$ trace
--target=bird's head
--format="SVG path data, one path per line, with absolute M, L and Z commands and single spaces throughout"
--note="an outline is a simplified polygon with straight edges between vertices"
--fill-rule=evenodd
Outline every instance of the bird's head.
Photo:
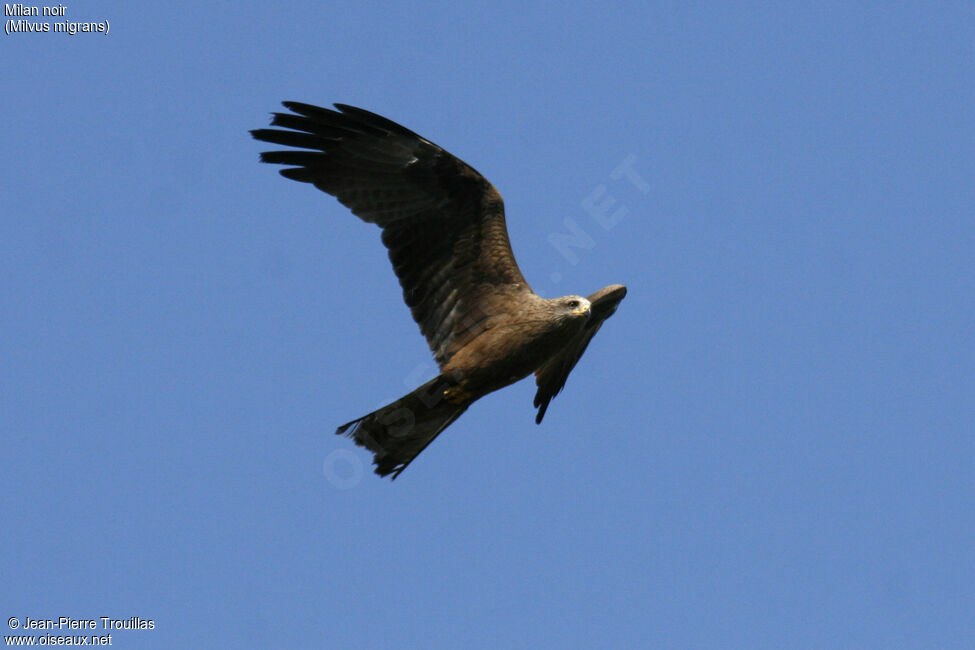
M 583 317 L 588 318 L 590 314 L 591 304 L 588 299 L 577 295 L 569 295 L 557 299 L 559 307 L 564 314 L 571 317 Z

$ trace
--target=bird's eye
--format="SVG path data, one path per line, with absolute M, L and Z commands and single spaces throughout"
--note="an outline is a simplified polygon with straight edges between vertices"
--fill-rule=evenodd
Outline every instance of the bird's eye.
M 580 304 L 578 300 L 570 300 L 568 304 L 569 307 L 575 309 L 573 308 L 578 308 Z

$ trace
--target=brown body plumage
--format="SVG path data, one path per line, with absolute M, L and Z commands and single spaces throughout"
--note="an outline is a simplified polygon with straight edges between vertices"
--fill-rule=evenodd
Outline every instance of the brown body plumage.
M 252 130 L 256 139 L 303 149 L 262 153 L 261 161 L 288 165 L 281 172 L 286 178 L 309 183 L 334 196 L 364 221 L 378 224 L 406 302 L 440 366 L 441 375 L 395 402 L 338 428 L 375 453 L 376 473 L 396 477 L 436 436 L 478 398 L 534 373 L 539 387 L 535 399 L 538 423 L 600 325 L 613 313 L 627 291 L 622 285 L 611 285 L 586 298 L 575 296 L 544 300 L 533 292 L 517 267 L 508 239 L 502 199 L 496 189 L 479 173 L 438 146 L 390 120 L 361 109 L 337 104 L 338 111 L 287 101 L 284 105 L 293 113 L 275 113 L 271 125 L 284 128 Z

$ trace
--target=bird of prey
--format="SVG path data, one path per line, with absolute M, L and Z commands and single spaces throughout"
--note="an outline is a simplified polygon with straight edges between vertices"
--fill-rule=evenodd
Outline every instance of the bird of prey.
M 297 149 L 261 153 L 262 162 L 286 165 L 280 172 L 286 178 L 311 184 L 338 199 L 363 221 L 378 225 L 405 299 L 440 368 L 440 375 L 385 407 L 338 427 L 337 434 L 346 434 L 374 454 L 375 473 L 395 479 L 426 446 L 480 397 L 534 374 L 538 387 L 534 402 L 540 424 L 551 400 L 561 391 L 569 374 L 604 321 L 614 313 L 627 291 L 623 285 L 610 285 L 585 298 L 576 294 L 547 300 L 534 293 L 518 268 L 508 239 L 502 198 L 496 189 L 473 168 L 430 141 L 388 119 L 362 109 L 337 103 L 334 110 L 296 102 L 282 103 L 290 112 L 274 113 L 270 128 L 250 131 L 255 139 Z

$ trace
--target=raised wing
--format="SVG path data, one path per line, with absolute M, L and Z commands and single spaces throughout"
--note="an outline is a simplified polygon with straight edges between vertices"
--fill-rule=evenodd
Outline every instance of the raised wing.
M 627 292 L 625 286 L 617 284 L 608 286 L 587 297 L 591 304 L 591 315 L 584 329 L 557 355 L 552 358 L 535 373 L 538 388 L 533 405 L 539 409 L 536 418 L 536 424 L 541 422 L 551 401 L 563 388 L 568 376 L 605 320 L 612 316 Z
M 271 124 L 281 129 L 259 129 L 251 132 L 256 139 L 302 149 L 261 153 L 261 161 L 289 166 L 280 173 L 293 180 L 310 183 L 332 195 L 363 220 L 381 226 L 383 241 L 403 290 L 404 298 L 440 366 L 481 330 L 477 327 L 499 303 L 498 295 L 531 291 L 516 262 L 509 243 L 501 196 L 493 186 L 473 168 L 430 141 L 385 118 L 362 109 L 336 103 L 337 111 L 295 102 L 283 102 L 292 113 L 275 113 Z

